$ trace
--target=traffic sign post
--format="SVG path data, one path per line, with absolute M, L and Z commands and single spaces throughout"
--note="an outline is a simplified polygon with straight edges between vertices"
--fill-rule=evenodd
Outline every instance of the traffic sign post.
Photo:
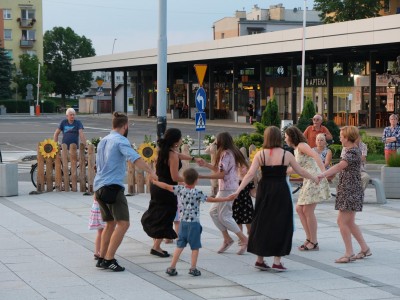
M 196 92 L 195 99 L 196 108 L 197 108 L 199 112 L 203 112 L 206 106 L 207 99 L 206 97 L 206 93 L 204 89 L 205 88 L 200 87 Z
M 206 107 L 207 100 L 206 93 L 203 87 L 202 87 L 206 72 L 207 68 L 207 64 L 195 64 L 194 66 L 196 73 L 197 78 L 200 86 L 198 90 L 196 91 L 195 100 L 196 107 L 198 111 L 195 116 L 195 121 L 196 131 L 198 131 L 198 154 L 200 157 L 200 131 L 205 131 L 206 127 L 206 115 L 204 111 Z
M 205 131 L 206 127 L 206 116 L 205 112 L 196 112 L 195 118 L 196 130 L 197 131 Z

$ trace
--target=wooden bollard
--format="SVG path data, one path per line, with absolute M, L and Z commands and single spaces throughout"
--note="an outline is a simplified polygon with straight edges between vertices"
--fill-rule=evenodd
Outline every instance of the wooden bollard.
M 86 164 L 85 149 L 85 145 L 82 143 L 80 143 L 79 150 L 79 173 L 78 177 L 80 188 L 80 192 L 86 192 L 87 187 L 86 186 Z
M 136 171 L 137 187 L 137 192 L 140 193 L 144 193 L 145 189 L 144 188 L 144 182 L 145 184 L 144 177 L 144 171 L 140 170 L 138 170 Z
M 62 161 L 63 177 L 63 183 L 64 191 L 69 192 L 70 190 L 70 182 L 68 166 L 69 162 L 68 161 L 68 151 L 67 146 L 66 144 L 62 144 L 62 153 L 61 157 Z
M 90 144 L 92 145 L 88 145 L 88 191 L 89 193 L 93 193 L 94 192 L 93 188 L 93 184 L 95 175 L 95 154 L 94 145 Z
M 37 186 L 37 192 L 43 192 L 44 190 L 44 159 L 42 155 L 40 153 L 40 143 L 38 144 L 37 153 L 37 180 L 36 178 Z
M 70 174 L 71 190 L 76 193 L 77 189 L 77 145 L 75 144 L 71 144 L 70 147 L 69 151 L 70 155 Z
M 128 170 L 127 179 L 128 191 L 128 195 L 134 195 L 136 191 L 135 168 L 135 164 L 130 161 L 128 161 Z
M 62 191 L 62 177 L 61 162 L 61 158 L 60 151 L 58 151 L 55 157 L 54 163 L 55 167 L 55 181 L 54 188 L 55 186 L 55 191 L 59 192 Z
M 52 192 L 53 190 L 53 184 L 54 180 L 53 173 L 53 159 L 49 157 L 49 158 L 46 159 L 46 187 L 47 192 Z

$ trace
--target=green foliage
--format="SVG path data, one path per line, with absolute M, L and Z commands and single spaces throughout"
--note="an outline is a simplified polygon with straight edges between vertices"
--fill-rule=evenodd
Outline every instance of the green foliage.
M 257 133 L 263 135 L 264 131 L 267 126 L 266 126 L 263 124 L 259 122 L 254 122 L 253 125 L 255 128 Z
M 341 154 L 342 149 L 342 145 L 340 144 L 333 144 L 328 147 L 332 152 L 332 158 L 335 159 L 339 159 Z
M 379 154 L 383 154 L 384 152 L 384 143 L 382 143 L 381 139 L 377 137 L 364 135 L 362 133 L 362 140 L 367 146 L 368 150 L 368 154 L 367 157 L 370 153 Z
M 340 129 L 333 120 L 329 120 L 327 121 L 323 121 L 322 125 L 326 127 L 332 135 L 333 138 L 333 142 L 337 144 L 340 144 Z
M 24 101 L 18 100 L 20 101 L 10 100 L 0 100 L 0 105 L 4 105 L 6 107 L 7 113 L 28 113 L 30 112 L 29 103 L 28 101 Z
M 306 120 L 310 121 L 313 118 L 316 113 L 315 108 L 314 102 L 310 99 L 306 99 L 304 103 L 303 109 L 300 118 L 308 119 Z
M 387 166 L 390 167 L 400 167 L 400 154 L 396 154 L 398 153 L 391 155 L 388 159 Z
M 261 121 L 261 123 L 267 127 L 272 125 L 277 127 L 280 128 L 280 125 L 281 121 L 279 116 L 278 105 L 274 96 L 267 104 L 266 108 L 265 109 L 262 114 Z
M 30 83 L 33 87 L 32 94 L 36 100 L 37 94 L 38 70 L 39 61 L 38 57 L 34 55 L 23 54 L 19 56 L 20 62 L 20 71 L 15 75 L 14 80 L 18 86 L 18 94 L 22 95 L 22 99 L 26 99 L 27 92 L 26 87 Z M 53 92 L 54 83 L 47 80 L 46 73 L 46 66 L 41 65 L 40 74 L 40 82 L 41 84 L 40 91 L 42 95 L 47 95 Z
M 303 109 L 299 119 L 296 125 L 303 133 L 309 125 L 312 125 L 312 121 L 311 120 L 316 113 L 315 111 L 315 107 L 313 101 L 310 99 L 306 99 L 306 101 L 304 103 Z
M 383 7 L 383 1 L 379 0 L 362 0 L 364 1 L 346 0 L 337 1 L 329 0 L 314 0 L 314 10 L 322 12 L 318 15 L 323 23 L 332 23 L 355 20 L 375 17 L 379 16 L 379 12 Z
M 263 135 L 256 132 L 257 133 L 252 133 L 250 134 L 244 133 L 234 138 L 234 142 L 237 147 L 242 148 L 240 147 L 245 147 L 248 152 L 248 150 L 249 146 L 253 144 L 257 147 L 261 147 L 263 143 Z
M 48 68 L 47 73 L 48 77 L 54 81 L 55 85 L 54 89 L 55 93 L 60 94 L 63 100 L 67 96 L 84 93 L 89 88 L 92 79 L 92 75 L 90 71 L 80 72 L 71 72 L 71 60 L 74 59 L 95 56 L 95 51 L 92 46 L 92 42 L 84 36 L 79 36 L 69 27 L 65 28 L 59 27 L 54 27 L 52 30 L 48 31 L 44 34 L 44 61 Z
M 7 55 L 4 49 L 5 48 L 0 47 L 0 99 L 9 99 L 11 96 L 11 91 L 10 87 L 12 76 L 12 69 L 11 60 Z M 0 39 L 0 43 L 1 45 L 1 41 Z

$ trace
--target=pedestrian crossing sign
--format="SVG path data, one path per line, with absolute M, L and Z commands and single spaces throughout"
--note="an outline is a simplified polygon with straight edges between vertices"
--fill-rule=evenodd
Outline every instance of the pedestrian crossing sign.
M 195 118 L 196 130 L 197 131 L 205 131 L 206 127 L 206 116 L 205 112 L 196 112 Z

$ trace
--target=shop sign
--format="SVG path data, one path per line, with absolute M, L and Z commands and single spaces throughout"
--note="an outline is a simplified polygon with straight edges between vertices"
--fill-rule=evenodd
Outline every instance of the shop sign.
M 308 87 L 325 87 L 327 86 L 327 82 L 326 78 L 322 77 L 309 77 L 305 79 L 305 86 Z

